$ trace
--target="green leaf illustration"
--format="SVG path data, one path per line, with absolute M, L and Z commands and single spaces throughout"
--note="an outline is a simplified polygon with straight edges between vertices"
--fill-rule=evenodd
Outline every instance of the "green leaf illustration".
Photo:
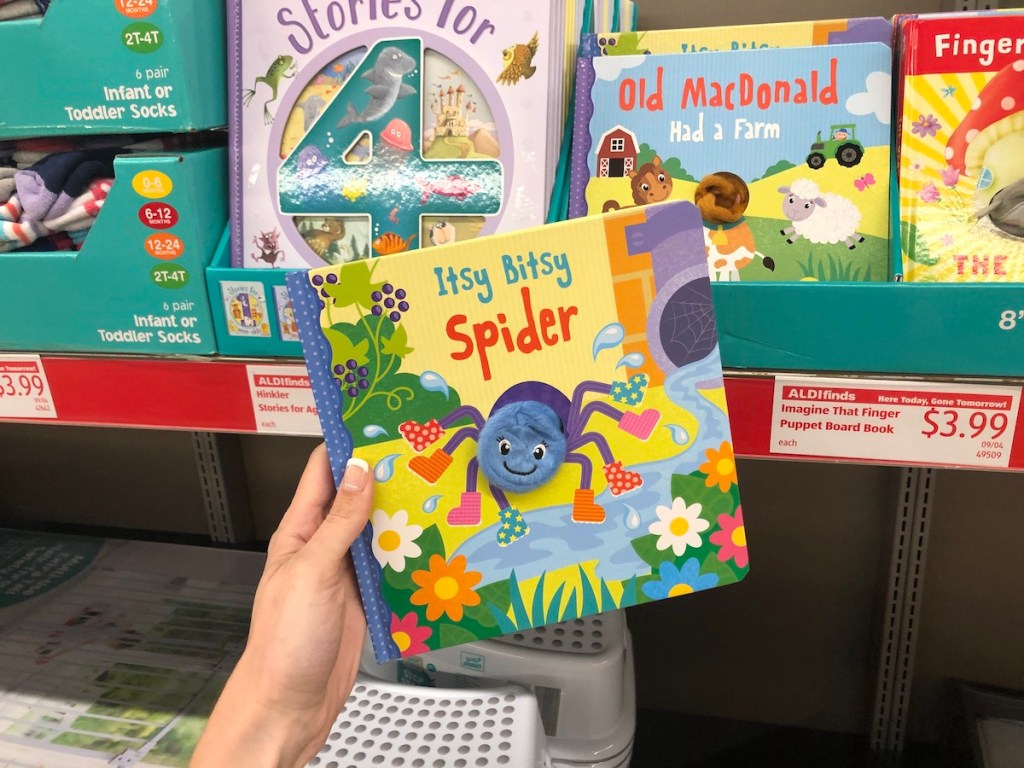
M 903 251 L 910 260 L 925 266 L 932 266 L 940 262 L 940 257 L 931 254 L 927 240 L 921 236 L 916 225 L 908 222 L 902 222 L 900 231 Z
M 634 549 L 640 558 L 654 569 L 658 568 L 662 562 L 670 559 L 671 555 L 666 553 L 666 551 L 657 549 L 658 536 L 652 534 L 635 539 L 631 542 Z
M 509 583 L 508 579 L 484 585 L 476 590 L 481 597 L 482 601 L 494 604 L 500 611 L 507 612 L 510 605 Z
M 381 346 L 382 353 L 386 355 L 393 355 L 403 359 L 414 350 L 407 345 L 408 338 L 406 330 L 404 326 L 398 326 L 393 335 L 389 338 L 384 340 Z
M 353 358 L 359 366 L 366 365 L 369 360 L 369 340 L 365 338 L 357 342 L 353 342 L 350 336 L 341 329 L 345 327 L 352 328 L 352 326 L 345 324 L 338 324 L 323 331 L 328 340 L 334 353 L 334 360 L 343 362 Z
M 347 265 L 339 282 L 323 286 L 336 305 L 342 307 L 358 305 L 370 310 L 375 302 L 369 297 L 371 293 L 381 288 L 385 283 L 374 283 L 368 261 L 356 261 Z
M 445 647 L 463 644 L 473 642 L 478 639 L 472 632 L 468 631 L 462 627 L 446 623 L 440 626 L 440 630 L 441 646 Z
M 710 522 L 712 526 L 717 525 L 718 516 L 724 514 L 732 514 L 735 508 L 732 495 L 727 492 L 722 492 L 717 484 L 708 488 L 705 483 L 705 476 L 699 472 L 692 475 L 672 475 L 671 490 L 672 498 L 682 498 L 688 506 L 699 502 L 702 506 L 700 517 Z
M 713 552 L 704 557 L 700 570 L 700 574 L 713 573 L 719 577 L 718 586 L 723 586 L 736 583 L 740 578 L 730 564 L 721 562 L 718 558 L 717 553 Z

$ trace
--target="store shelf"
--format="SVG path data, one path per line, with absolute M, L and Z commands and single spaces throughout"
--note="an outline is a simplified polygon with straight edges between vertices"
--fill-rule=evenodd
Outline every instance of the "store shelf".
M 45 355 L 37 357 L 49 388 L 51 410 L 39 418 L 29 415 L 11 415 L 10 398 L 0 398 L 0 421 L 241 433 L 261 433 L 319 436 L 320 432 L 304 367 L 296 363 L 235 359 L 170 359 Z M 1019 414 L 1020 384 L 1012 380 L 990 378 L 952 386 L 954 391 L 1001 386 L 1016 399 L 1004 423 L 966 410 L 960 413 L 962 430 L 948 440 L 923 438 L 885 450 L 851 453 L 849 436 L 838 432 L 831 440 L 810 441 L 817 449 L 805 454 L 795 453 L 793 448 L 780 445 L 777 379 L 793 375 L 728 371 L 725 379 L 736 454 L 744 457 L 847 462 L 852 463 L 993 468 L 1024 471 L 1024 425 Z M 997 461 L 972 459 L 972 453 L 935 451 L 940 444 L 979 445 L 997 443 L 1005 456 Z M 897 391 L 911 391 L 935 385 L 935 377 L 887 376 L 885 382 Z M 864 379 L 823 374 L 802 380 L 812 385 L 839 382 L 861 392 Z M 948 419 L 942 420 L 940 408 L 931 420 L 945 430 Z M 975 426 L 984 428 L 972 444 Z

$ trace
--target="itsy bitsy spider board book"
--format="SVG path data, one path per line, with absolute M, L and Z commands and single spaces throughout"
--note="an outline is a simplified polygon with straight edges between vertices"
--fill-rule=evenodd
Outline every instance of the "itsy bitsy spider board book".
M 564 125 L 565 37 L 577 4 L 556 2 L 477 3 L 473 0 L 354 0 L 343 1 L 235 0 L 230 3 L 232 119 L 235 147 L 232 192 L 232 266 L 304 268 L 402 252 L 474 238 L 482 234 L 541 225 L 546 217 Z
M 287 277 L 332 466 L 339 479 L 351 454 L 373 466 L 377 487 L 371 524 L 352 550 L 377 657 L 380 661 L 737 582 L 748 572 L 747 548 L 699 213 L 686 202 L 640 208 L 462 243 L 416 255 L 382 258 L 292 273 Z

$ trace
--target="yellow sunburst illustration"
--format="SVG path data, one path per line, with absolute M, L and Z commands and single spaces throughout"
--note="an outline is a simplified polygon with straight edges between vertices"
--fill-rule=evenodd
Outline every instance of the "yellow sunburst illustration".
M 963 174 L 949 164 L 954 152 L 947 147 L 956 129 L 971 111 L 982 90 L 992 77 L 992 73 L 954 73 L 910 76 L 905 81 L 902 111 L 899 186 L 905 279 L 913 281 L 1024 281 L 1024 242 L 1005 235 L 978 215 L 989 195 L 985 194 L 988 170 L 969 166 Z

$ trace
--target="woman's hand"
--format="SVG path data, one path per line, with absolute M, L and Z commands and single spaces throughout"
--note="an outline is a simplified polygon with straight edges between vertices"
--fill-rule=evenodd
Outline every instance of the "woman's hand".
M 350 693 L 358 667 L 366 625 L 348 549 L 367 524 L 373 500 L 373 480 L 367 464 L 357 459 L 350 460 L 340 488 L 335 490 L 325 447 L 321 445 L 313 452 L 290 505 L 269 544 L 267 562 L 255 598 L 248 643 L 213 712 L 191 762 L 191 768 L 302 766 L 319 751 Z

